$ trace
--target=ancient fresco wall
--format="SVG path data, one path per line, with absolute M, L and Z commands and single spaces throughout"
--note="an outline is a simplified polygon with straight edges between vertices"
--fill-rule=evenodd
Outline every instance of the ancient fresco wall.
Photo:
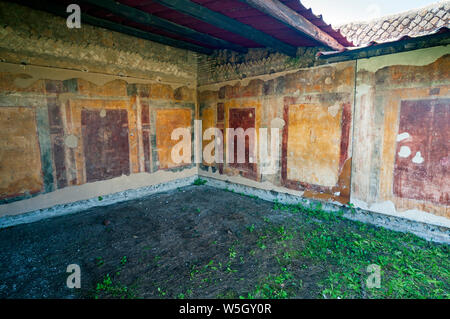
M 79 30 L 66 28 L 64 19 L 13 4 L 0 3 L 0 17 L 4 23 L 0 28 L 0 50 L 2 58 L 0 65 L 0 216 L 15 214 L 147 185 L 152 185 L 197 174 L 195 164 L 181 166 L 171 162 L 170 151 L 175 141 L 170 141 L 170 131 L 178 126 L 192 128 L 196 110 L 196 57 L 194 53 L 165 46 L 86 25 Z
M 262 48 L 241 56 L 224 52 L 208 57 L 88 26 L 81 30 L 68 31 L 63 19 L 12 4 L 0 3 L 0 18 L 5 22 L 0 28 L 0 174 L 0 216 L 21 213 L 54 205 L 199 174 L 263 189 L 287 193 L 301 197 L 343 204 L 351 203 L 360 208 L 442 225 L 450 225 L 449 94 L 450 47 L 437 47 L 352 61 L 330 64 L 314 59 L 315 50 L 300 49 L 295 61 Z M 171 156 L 172 147 L 178 142 L 171 139 L 173 128 L 185 127 L 193 128 L 195 119 L 202 120 L 202 133 L 215 126 L 222 134 L 215 153 L 220 160 L 212 164 L 203 159 L 198 169 L 196 163 L 175 163 Z M 267 173 L 260 154 L 260 129 L 268 129 L 269 146 L 272 137 L 271 128 L 279 129 L 274 170 Z M 255 143 L 244 142 L 245 163 L 236 163 L 237 142 L 225 133 L 229 128 L 255 129 Z M 204 139 L 201 144 L 205 149 L 211 142 Z M 227 157 L 233 158 L 234 163 L 227 162 Z
M 34 73 L 33 67 L 24 68 L 16 65 L 17 71 L 11 72 L 13 67 L 0 62 L 0 74 L 4 80 L 0 82 L 0 114 L 2 142 L 0 144 L 1 187 L 0 200 L 3 204 L 68 187 L 140 173 L 154 173 L 161 169 L 177 169 L 179 165 L 171 162 L 170 156 L 171 148 L 178 141 L 170 141 L 170 130 L 179 127 L 192 127 L 195 111 L 194 90 L 183 87 L 175 89 L 169 85 L 155 84 L 130 83 L 120 80 L 113 80 L 102 85 L 98 85 L 80 78 L 71 78 L 67 80 L 58 80 L 40 79 L 28 87 L 22 88 L 14 86 L 10 79 L 25 77 L 28 72 Z M 153 181 L 149 176 L 149 185 Z M 186 168 L 196 166 L 192 164 Z
M 244 114 L 234 116 L 235 110 L 240 109 L 255 115 L 254 124 L 257 130 L 261 128 L 280 127 L 282 136 L 279 142 L 279 154 L 276 173 L 267 175 L 262 173 L 260 157 L 256 162 L 254 171 L 236 164 L 201 164 L 199 174 L 260 188 L 290 193 L 303 197 L 354 205 L 367 210 L 448 226 L 450 185 L 449 166 L 449 72 L 450 50 L 447 46 L 424 49 L 349 62 L 344 62 L 273 74 L 200 86 L 198 94 L 199 98 L 200 116 L 208 127 L 215 126 L 222 130 L 237 126 L 246 127 L 248 120 Z M 224 136 L 225 150 L 229 140 Z
M 426 221 L 430 218 L 425 212 L 444 217 L 450 218 L 450 138 L 450 97 L 449 93 L 450 47 L 436 47 L 358 61 L 354 146 L 351 200 L 359 207 L 390 214 L 399 214 L 406 217 L 417 217 Z
M 230 163 L 226 161 L 225 151 L 223 164 L 216 163 L 210 164 L 204 162 L 201 166 L 200 174 L 242 183 L 249 183 L 253 186 L 284 191 L 311 198 L 343 203 L 350 201 L 351 141 L 355 62 L 346 62 L 328 66 L 323 66 L 229 82 L 199 86 L 199 96 L 200 118 L 206 122 L 202 128 L 214 126 L 222 130 L 254 127 L 256 131 L 256 144 L 252 150 L 246 139 L 245 150 L 246 164 Z M 274 173 L 266 174 L 261 167 L 259 132 L 260 128 L 269 128 L 268 144 L 270 145 L 270 128 L 279 128 L 278 156 Z M 229 151 L 230 137 L 224 134 L 224 150 Z M 256 159 L 254 164 L 247 162 L 253 155 Z

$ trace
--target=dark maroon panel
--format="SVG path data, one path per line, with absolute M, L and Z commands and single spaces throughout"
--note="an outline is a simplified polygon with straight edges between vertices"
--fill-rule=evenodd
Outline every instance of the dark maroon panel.
M 51 137 L 53 160 L 56 176 L 56 183 L 58 188 L 62 188 L 68 185 L 67 180 L 65 160 L 64 133 L 60 109 L 60 105 L 57 98 L 47 98 L 48 112 L 49 122 L 49 126 Z
M 350 139 L 350 129 L 352 121 L 351 118 L 351 107 L 350 103 L 345 103 L 343 106 L 342 116 L 341 123 L 341 134 L 340 155 L 339 172 L 341 172 L 346 161 L 348 157 L 348 151 Z
M 448 123 L 450 123 L 450 99 L 435 99 L 429 100 L 402 101 L 400 115 L 399 134 L 408 133 L 410 137 L 397 143 L 394 173 L 394 194 L 400 197 L 429 201 L 446 205 L 450 204 L 449 194 L 450 190 L 450 161 L 449 157 L 450 143 L 450 135 Z M 400 157 L 399 153 L 402 146 L 410 148 L 411 154 L 407 157 Z M 413 161 L 418 151 L 424 162 Z
M 142 125 L 149 125 L 150 123 L 149 107 L 147 103 L 143 102 L 142 104 L 141 117 L 141 121 Z
M 83 109 L 82 112 L 82 131 L 85 161 L 86 177 L 87 182 L 91 182 L 108 179 L 123 175 L 121 174 L 129 175 L 130 171 L 129 162 L 128 119 L 126 110 L 106 110 L 106 116 L 100 116 L 100 111 Z
M 146 172 L 151 172 L 150 153 L 150 127 L 149 108 L 148 104 L 144 103 L 143 104 L 142 109 L 141 113 L 142 113 L 141 117 L 142 127 L 143 144 L 144 152 L 144 168 Z
M 241 128 L 245 131 L 246 129 L 251 128 L 255 128 L 255 108 L 230 108 L 229 111 L 229 127 L 234 129 Z M 248 137 L 246 137 L 245 142 L 245 163 L 237 163 L 237 137 L 234 137 L 234 163 L 229 163 L 230 167 L 234 167 L 247 172 L 256 172 L 256 167 L 255 163 L 250 163 L 249 159 L 251 155 L 255 160 L 255 154 L 253 154 L 254 151 L 249 148 L 250 143 Z M 254 136 L 255 141 L 256 143 L 256 136 Z
M 224 120 L 224 115 L 225 117 L 224 110 L 224 103 L 218 103 L 217 106 L 217 122 L 218 122 L 222 123 Z

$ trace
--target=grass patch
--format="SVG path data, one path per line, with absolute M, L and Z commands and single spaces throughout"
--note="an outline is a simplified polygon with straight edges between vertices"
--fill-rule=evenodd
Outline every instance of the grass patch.
M 194 180 L 193 185 L 194 185 L 198 186 L 203 185 L 207 183 L 207 180 L 201 179 L 202 178 L 198 178 Z
M 205 296 L 221 298 L 353 298 L 450 298 L 450 269 L 449 246 L 428 242 L 414 235 L 395 232 L 386 229 L 344 219 L 342 211 L 336 212 L 325 211 L 321 204 L 305 205 L 306 204 L 286 205 L 276 202 L 269 213 L 255 213 L 250 221 L 234 221 L 233 232 L 229 232 L 230 239 L 212 236 L 202 240 L 203 233 L 194 229 L 189 232 L 193 239 L 182 239 L 202 242 L 202 249 L 207 249 L 208 253 L 203 259 L 177 266 L 177 272 L 170 271 L 164 276 L 156 277 L 155 273 L 163 273 L 165 268 L 170 268 L 176 258 L 153 255 L 147 264 L 151 267 L 144 280 L 151 280 L 152 297 L 163 298 L 201 298 Z M 120 275 L 122 268 L 129 267 L 130 261 L 124 255 L 119 262 L 119 269 L 114 275 L 106 274 L 96 286 L 96 298 L 134 298 L 143 294 L 148 297 L 148 291 L 130 289 L 131 285 L 121 284 Z M 379 268 L 380 287 L 372 287 L 367 284 L 373 272 L 369 269 L 374 265 Z M 190 206 L 198 212 L 207 210 L 203 207 Z M 100 257 L 97 261 L 98 268 L 106 262 Z M 203 185 L 205 181 L 197 179 L 194 185 Z M 252 198 L 251 205 L 258 205 L 258 200 Z M 233 219 L 226 219 L 228 227 Z M 239 218 L 238 214 L 233 214 L 234 218 Z M 174 275 L 178 277 L 175 282 Z

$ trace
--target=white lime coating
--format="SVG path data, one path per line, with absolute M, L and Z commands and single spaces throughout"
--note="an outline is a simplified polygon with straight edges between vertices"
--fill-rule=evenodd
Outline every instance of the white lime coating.
M 407 146 L 402 146 L 400 149 L 399 153 L 398 154 L 400 157 L 405 158 L 409 157 L 411 155 L 411 151 L 409 147 Z
M 431 225 L 442 226 L 450 229 L 450 219 L 445 217 L 436 215 L 423 211 L 417 210 L 397 211 L 396 207 L 392 201 L 377 202 L 372 204 L 369 204 L 363 201 L 356 199 L 351 199 L 351 203 L 356 207 L 361 209 L 378 213 L 385 215 L 395 216 L 419 222 L 423 222 Z
M 396 141 L 399 142 L 404 140 L 410 137 L 409 133 L 407 132 L 403 132 L 405 133 L 398 134 Z
M 413 163 L 420 164 L 424 162 L 424 158 L 421 156 L 421 152 L 419 152 L 421 151 L 417 152 L 415 156 L 412 160 Z
M 371 58 L 358 60 L 357 66 L 359 71 L 364 70 L 371 72 L 375 72 L 380 69 L 388 66 L 397 65 L 422 66 L 430 64 L 437 60 L 439 58 L 446 54 L 450 54 L 450 45 L 440 46 L 404 52 L 373 57 Z
M 78 137 L 76 135 L 70 134 L 71 135 L 66 136 L 64 140 L 65 145 L 70 148 L 77 148 L 78 144 Z

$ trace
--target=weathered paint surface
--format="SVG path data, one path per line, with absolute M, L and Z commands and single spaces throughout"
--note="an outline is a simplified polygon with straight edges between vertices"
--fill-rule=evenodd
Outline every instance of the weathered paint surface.
M 398 149 L 394 170 L 394 186 L 393 191 L 396 196 L 433 202 L 446 205 L 450 205 L 450 132 L 448 128 L 450 121 L 450 99 L 428 99 L 426 100 L 407 100 L 401 102 L 399 132 L 408 132 L 409 136 L 405 139 L 397 143 L 397 149 L 407 147 L 410 151 L 410 156 L 402 156 Z
M 201 110 L 214 109 L 217 113 L 216 124 L 218 128 L 228 127 L 239 128 L 255 127 L 257 135 L 258 145 L 255 149 L 256 164 L 248 165 L 226 163 L 222 165 L 214 165 L 219 172 L 236 179 L 240 176 L 259 182 L 269 181 L 274 186 L 302 192 L 307 197 L 346 203 L 350 197 L 351 143 L 352 112 L 355 70 L 353 61 L 332 66 L 318 67 L 280 75 L 267 76 L 263 79 L 248 79 L 232 83 L 209 85 L 199 89 L 199 105 Z M 279 158 L 276 160 L 277 166 L 275 174 L 263 175 L 259 164 L 259 128 L 271 128 L 272 125 L 280 128 Z M 201 112 L 201 119 L 206 118 L 207 112 Z M 253 109 L 252 113 L 250 118 L 249 111 Z M 227 138 L 225 142 L 229 146 Z
M 161 137 L 170 139 L 170 132 L 161 132 L 161 125 L 158 129 L 155 123 L 167 121 L 168 125 L 163 129 L 171 131 L 171 125 L 189 127 L 194 113 L 195 105 L 193 90 L 186 87 L 175 89 L 168 85 L 156 83 L 152 84 L 128 84 L 124 81 L 114 79 L 101 85 L 77 78 L 62 81 L 42 79 L 37 80 L 26 87 L 19 87 L 12 85 L 10 79 L 28 77 L 26 71 L 22 73 L 0 72 L 0 109 L 3 141 L 0 145 L 2 182 L 0 196 L 0 200 L 5 203 L 30 197 L 66 187 L 99 181 L 142 172 L 154 173 L 159 169 L 156 163 L 161 162 L 162 168 L 173 167 L 170 163 L 170 154 L 172 143 L 162 141 Z M 157 112 L 167 112 L 162 121 L 156 120 Z
M 181 140 L 172 140 L 171 135 L 174 130 L 178 128 L 187 128 L 191 130 L 192 112 L 190 109 L 172 109 L 168 110 L 156 110 L 156 146 L 158 150 L 159 163 L 159 167 L 163 169 L 177 167 L 181 165 L 187 165 L 184 163 L 175 163 L 172 159 L 172 154 L 171 156 L 172 148 Z
M 21 107 L 0 107 L 0 114 L 0 198 L 9 198 L 26 194 L 27 193 L 32 194 L 41 191 L 43 187 L 43 181 L 41 171 L 40 152 L 36 126 L 36 116 L 33 108 Z
M 423 220 L 427 220 L 426 212 L 450 218 L 449 197 L 448 159 L 449 153 L 449 122 L 448 115 L 450 91 L 450 48 L 447 46 L 409 52 L 408 59 L 399 65 L 392 65 L 385 57 L 381 59 L 373 58 L 364 61 L 358 69 L 357 75 L 352 182 L 352 191 L 351 200 L 362 207 L 392 214 L 401 214 L 415 216 L 420 212 Z M 393 61 L 398 61 L 398 56 L 394 55 Z M 424 60 L 424 55 L 434 58 Z
M 258 130 L 261 125 L 261 102 L 255 99 L 251 98 L 247 100 L 242 100 L 233 98 L 224 102 L 223 106 L 224 116 L 224 136 L 225 140 L 224 151 L 224 159 L 225 165 L 219 169 L 230 175 L 239 175 L 256 180 L 260 179 L 258 171 L 258 165 L 254 164 L 259 161 L 258 146 Z M 235 129 L 242 128 L 244 131 L 249 128 L 254 128 L 256 136 L 254 139 L 256 142 L 252 147 L 247 136 L 245 139 L 245 153 L 246 163 L 237 163 L 237 140 L 235 137 L 234 150 L 234 156 L 233 163 L 226 163 L 225 151 L 231 154 L 231 148 L 230 137 L 226 135 L 226 128 Z M 229 90 L 230 97 L 238 97 L 241 93 L 250 97 L 254 96 L 250 90 L 258 90 L 256 86 L 248 88 L 244 88 L 244 92 L 236 93 L 235 89 L 225 88 L 225 90 Z M 249 163 L 250 156 L 253 156 L 254 163 Z M 223 93 L 219 92 L 219 96 Z
M 256 173 L 256 164 L 252 163 L 256 159 L 255 146 L 250 143 L 250 139 L 255 140 L 256 138 L 255 134 L 250 131 L 249 136 L 245 135 L 245 143 L 244 147 L 245 151 L 244 159 L 244 163 L 238 163 L 238 136 L 226 136 L 230 147 L 228 147 L 229 159 L 233 161 L 229 165 L 242 171 L 252 174 Z M 245 132 L 246 130 L 255 128 L 255 108 L 229 108 L 229 128 L 241 129 Z M 233 143 L 231 140 L 233 137 Z M 231 147 L 232 143 L 234 147 Z
M 165 118 L 168 122 L 188 112 L 182 126 L 192 126 L 196 103 L 197 56 L 192 52 L 173 48 L 87 25 L 80 29 L 67 29 L 65 19 L 10 3 L 0 3 L 0 20 L 5 23 L 0 29 L 0 50 L 2 54 L 0 65 L 0 122 L 1 126 L 0 157 L 0 203 L 2 207 L 0 215 L 24 212 L 50 204 L 95 196 L 97 184 L 108 181 L 107 186 L 100 193 L 118 190 L 142 183 L 143 178 L 136 184 L 136 175 L 149 173 L 146 183 L 150 185 L 195 174 L 192 170 L 184 167 L 188 175 L 176 174 L 166 171 L 159 173 L 159 162 L 166 168 L 172 144 L 164 142 L 157 147 L 157 141 L 161 142 L 161 136 L 157 137 L 156 113 L 170 110 Z M 115 186 L 124 175 L 128 178 L 126 184 Z M 67 196 L 63 189 L 72 189 L 75 195 Z
M 214 108 L 218 113 L 216 125 L 221 128 L 222 110 L 227 124 L 230 107 L 256 107 L 256 128 L 269 127 L 274 119 L 281 118 L 285 121 L 280 147 L 281 153 L 277 174 L 269 176 L 260 175 L 260 166 L 256 167 L 256 177 L 245 176 L 245 171 L 224 163 L 222 172 L 220 164 L 215 167 L 230 179 L 242 182 L 240 175 L 258 182 L 270 182 L 272 186 L 301 191 L 303 196 L 346 203 L 351 201 L 364 208 L 391 214 L 408 211 L 411 217 L 427 220 L 426 212 L 449 217 L 448 137 L 449 79 L 449 47 L 438 47 L 407 53 L 358 61 L 357 78 L 352 63 L 339 63 L 328 66 L 306 69 L 280 75 L 269 75 L 223 83 L 210 84 L 199 88 L 199 108 Z M 408 113 L 406 105 L 422 101 L 420 106 Z M 232 125 L 245 124 L 243 120 Z
M 287 179 L 295 181 L 301 181 L 306 183 L 330 187 L 334 186 L 338 182 L 341 129 L 341 122 L 342 110 L 339 110 L 337 114 L 328 111 L 327 106 L 308 104 L 293 105 L 288 106 L 289 126 L 289 131 L 287 147 Z
M 128 176 L 130 172 L 129 153 L 128 128 L 128 120 L 126 110 L 88 110 L 84 109 L 82 112 L 82 120 L 81 120 L 86 172 L 86 181 L 91 182 L 120 176 L 123 174 Z
M 215 124 L 216 111 L 213 107 L 209 107 L 204 109 L 203 109 L 201 114 L 202 122 L 202 138 L 204 135 L 206 130 L 216 127 Z M 202 152 L 208 144 L 212 142 L 215 137 L 213 136 L 210 140 L 202 139 Z M 208 166 L 211 164 L 206 162 L 202 155 L 204 165 Z M 215 148 L 214 151 L 210 154 L 215 157 Z M 222 140 L 223 142 L 223 138 L 222 136 Z

